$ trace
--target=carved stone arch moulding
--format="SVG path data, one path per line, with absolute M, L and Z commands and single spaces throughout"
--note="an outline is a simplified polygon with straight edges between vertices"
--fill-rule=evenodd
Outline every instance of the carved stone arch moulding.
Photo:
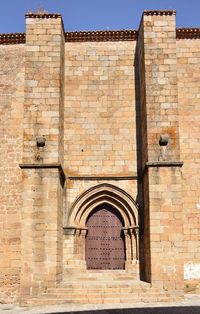
M 85 246 L 88 228 L 86 223 L 89 216 L 95 209 L 102 205 L 110 206 L 118 212 L 122 218 L 123 222 L 122 232 L 124 233 L 125 245 L 125 269 L 129 269 L 134 270 L 137 279 L 139 275 L 138 261 L 139 257 L 138 249 L 139 245 L 138 230 L 138 206 L 134 199 L 125 191 L 111 184 L 104 183 L 95 186 L 82 193 L 75 201 L 72 206 L 69 213 L 68 225 L 64 227 L 65 240 L 70 241 L 71 238 L 71 244 L 73 253 L 70 259 L 79 264 L 82 262 L 85 268 L 86 266 Z
M 69 215 L 69 226 L 72 226 L 76 228 L 85 228 L 87 218 L 91 212 L 94 208 L 101 204 L 106 203 L 112 206 L 117 209 L 120 213 L 124 221 L 124 227 L 127 228 L 134 227 L 138 226 L 138 206 L 134 199 L 126 192 L 119 188 L 113 185 L 104 183 L 93 187 L 81 194 L 72 205 Z

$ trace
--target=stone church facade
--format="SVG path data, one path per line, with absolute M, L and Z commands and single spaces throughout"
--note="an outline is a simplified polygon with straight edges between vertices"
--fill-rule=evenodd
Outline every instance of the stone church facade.
M 26 14 L 26 34 L 0 34 L 1 73 L 0 78 L 0 160 L 0 174 L 1 178 L 0 193 L 1 252 L 0 264 L 1 302 L 20 302 L 24 304 L 40 304 L 66 302 L 79 303 L 126 303 L 176 300 L 183 297 L 184 290 L 197 292 L 200 278 L 200 137 L 200 30 L 192 28 L 176 29 L 176 11 L 144 11 L 138 30 L 79 32 L 65 32 L 61 14 L 35 13 Z

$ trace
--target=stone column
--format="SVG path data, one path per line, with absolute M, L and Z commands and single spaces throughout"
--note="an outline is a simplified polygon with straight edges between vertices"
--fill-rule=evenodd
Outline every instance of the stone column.
M 183 266 L 181 261 L 182 243 L 182 204 L 181 169 L 179 141 L 178 103 L 177 82 L 176 34 L 175 15 L 175 11 L 145 11 L 143 15 L 139 30 L 138 45 L 139 75 L 142 135 L 142 152 L 144 208 L 143 223 L 144 227 L 143 234 L 144 239 L 145 273 L 146 280 L 148 280 L 164 289 L 176 289 L 181 290 L 183 285 Z
M 80 234 L 81 240 L 82 254 L 82 259 L 85 263 L 85 243 L 86 239 L 87 229 L 81 229 L 81 233 Z
M 126 258 L 126 264 L 130 264 L 132 260 L 132 245 L 131 240 L 130 233 L 128 228 L 123 228 L 124 236 L 125 240 L 125 244 Z
M 64 68 L 64 34 L 62 20 L 61 16 L 57 14 L 28 14 L 26 17 L 26 50 L 24 118 L 23 124 L 24 128 L 23 145 L 23 163 L 20 165 L 23 173 L 23 205 L 21 214 L 22 218 L 22 232 L 21 239 L 22 243 L 21 252 L 22 259 L 21 280 L 21 298 L 24 300 L 29 297 L 36 295 L 49 287 L 55 286 L 62 278 L 62 244 L 63 240 L 62 221 L 62 200 L 64 177 L 62 169 L 63 151 L 63 90 Z
M 133 252 L 133 259 L 138 262 L 139 258 L 139 228 L 140 227 L 136 226 L 132 228 L 131 231 L 132 240 Z

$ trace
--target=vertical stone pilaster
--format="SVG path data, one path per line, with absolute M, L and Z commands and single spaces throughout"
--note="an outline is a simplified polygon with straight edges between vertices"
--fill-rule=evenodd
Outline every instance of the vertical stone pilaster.
M 171 161 L 179 160 L 180 156 L 179 141 L 179 137 L 178 104 L 177 79 L 176 34 L 176 28 L 175 11 L 170 11 L 162 12 L 157 15 L 152 15 L 146 11 L 143 16 L 144 52 L 145 71 L 146 93 L 147 132 L 148 160 L 149 161 L 173 160 Z M 165 150 L 159 145 L 160 136 L 166 134 L 169 138 L 169 142 Z
M 57 163 L 61 162 L 63 157 L 62 150 L 62 140 L 63 132 L 60 132 L 62 128 L 63 105 L 64 63 L 64 35 L 62 23 L 62 19 L 60 15 L 43 15 L 26 15 L 26 57 L 25 80 L 24 126 L 24 134 L 23 163 L 30 163 L 36 162 L 47 163 Z M 36 139 L 42 136 L 45 138 L 45 148 L 39 150 L 36 145 Z
M 181 248 L 182 230 L 181 169 L 179 139 L 178 104 L 177 81 L 176 38 L 175 17 L 175 11 L 145 11 L 140 26 L 138 44 L 139 76 L 140 86 L 142 141 L 143 194 L 144 204 L 143 239 L 145 262 L 145 273 L 146 279 L 159 286 L 166 289 L 182 289 L 183 277 L 183 269 L 181 261 Z M 165 146 L 160 145 L 160 137 L 168 138 L 168 144 Z
M 64 34 L 62 20 L 61 16 L 57 14 L 28 14 L 26 17 L 26 56 L 25 79 L 24 123 L 23 152 L 23 162 L 21 166 L 23 173 L 23 196 L 22 219 L 22 260 L 21 283 L 21 296 L 22 300 L 34 296 L 48 288 L 54 286 L 61 280 L 62 274 L 62 244 L 63 240 L 62 223 L 62 207 L 63 179 L 64 175 L 62 171 L 63 151 L 63 109 L 64 53 Z M 37 141 L 44 141 L 45 145 L 37 145 Z

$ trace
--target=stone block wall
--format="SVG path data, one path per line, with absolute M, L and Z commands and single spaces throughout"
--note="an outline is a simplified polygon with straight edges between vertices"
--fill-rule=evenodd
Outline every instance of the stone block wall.
M 22 156 L 23 114 L 24 78 L 24 58 L 25 50 L 23 44 L 11 46 L 0 46 L 0 66 L 1 70 L 0 81 L 0 141 L 1 139 L 0 149 L 0 231 L 0 302 L 5 301 L 10 302 L 17 299 L 20 282 L 21 236 L 21 208 L 22 204 L 21 189 L 21 171 L 19 166 Z
M 105 175 L 110 174 L 131 175 L 137 171 L 136 159 L 135 100 L 134 65 L 135 46 L 135 42 L 122 42 L 98 42 L 66 43 L 65 48 L 65 131 L 64 139 L 65 154 L 65 171 L 71 175 L 82 175 Z
M 144 62 L 146 101 L 147 127 L 147 137 L 148 161 L 171 160 L 179 160 L 180 156 L 179 149 L 179 134 L 178 129 L 179 125 L 178 106 L 177 75 L 176 37 L 176 29 L 175 12 L 171 11 L 171 14 L 150 15 L 147 11 L 143 16 L 143 25 L 144 47 Z M 166 134 L 169 136 L 169 145 L 167 145 L 165 151 L 160 147 L 159 142 L 160 136 Z
M 24 134 L 23 157 L 23 163 L 44 162 L 55 163 L 63 160 L 59 151 L 62 146 L 60 137 L 64 136 L 60 131 L 62 130 L 60 115 L 63 111 L 63 93 L 62 88 L 63 84 L 64 48 L 64 40 L 62 20 L 59 15 L 54 18 L 42 18 L 41 16 L 27 15 L 26 22 L 26 57 L 25 80 L 25 93 L 24 116 Z M 41 155 L 36 146 L 36 138 L 44 136 L 46 140 L 46 144 Z
M 22 221 L 22 232 L 21 245 L 22 249 L 21 266 L 21 282 L 20 289 L 22 302 L 29 297 L 37 295 L 49 287 L 55 286 L 62 278 L 63 222 L 62 214 L 63 212 L 63 186 L 64 174 L 62 170 L 63 150 L 63 115 L 64 55 L 64 34 L 63 30 L 62 19 L 60 15 L 35 15 L 30 14 L 26 16 L 27 27 L 26 32 L 26 59 L 25 78 L 24 111 L 23 163 L 20 165 L 23 172 L 23 194 Z M 37 142 L 38 137 L 42 137 L 46 140 L 44 147 L 38 147 Z
M 179 124 L 178 105 L 176 43 L 175 12 L 171 11 L 160 11 L 156 14 L 153 12 L 144 12 L 140 26 L 138 42 L 139 78 L 140 96 L 141 106 L 140 115 L 142 150 L 142 160 L 143 192 L 144 212 L 142 216 L 143 222 L 143 228 L 141 236 L 143 237 L 143 254 L 145 261 L 145 265 L 144 269 L 146 280 L 151 281 L 153 285 L 158 285 L 162 288 L 167 289 L 182 290 L 183 274 L 181 258 L 182 248 L 182 202 L 181 195 L 182 191 L 181 172 L 176 166 L 181 166 L 180 160 L 179 137 Z M 164 146 L 159 145 L 159 140 L 162 135 L 166 135 L 169 139 L 168 145 Z M 177 226 L 176 231 L 173 226 Z
M 177 71 L 178 81 L 178 96 L 180 120 L 180 148 L 181 159 L 184 161 L 183 174 L 182 178 L 183 182 L 183 213 L 184 217 L 183 228 L 183 253 L 182 257 L 184 261 L 184 275 L 187 285 L 194 287 L 200 282 L 200 238 L 199 234 L 200 218 L 200 193 L 199 189 L 200 179 L 200 166 L 199 161 L 200 141 L 199 137 L 200 123 L 200 112 L 199 108 L 200 94 L 200 40 L 183 39 L 185 40 L 177 40 L 177 55 L 178 67 Z
M 15 301 L 20 293 L 23 300 L 37 295 L 49 287 L 55 287 L 62 279 L 63 269 L 73 264 L 77 259 L 77 268 L 81 269 L 81 237 L 63 237 L 63 227 L 67 226 L 70 209 L 79 196 L 91 188 L 102 183 L 111 184 L 129 194 L 139 205 L 141 279 L 151 282 L 153 286 L 157 286 L 166 290 L 181 290 L 183 286 L 183 269 L 186 284 L 197 285 L 199 281 L 200 265 L 199 229 L 200 221 L 199 166 L 199 107 L 200 89 L 199 85 L 200 43 L 198 39 L 176 39 L 175 11 L 146 11 L 143 16 L 138 33 L 138 41 L 66 42 L 61 15 L 27 15 L 26 44 L 19 44 L 12 46 L 0 46 L 0 61 L 2 70 L 0 80 L 0 133 L 1 137 L 0 154 L 0 174 L 1 178 L 0 193 L 1 206 L 0 211 L 1 236 L 0 285 L 1 299 L 8 302 Z M 168 146 L 159 146 L 160 135 L 167 135 L 169 139 Z M 45 137 L 45 147 L 38 148 L 36 142 L 38 137 Z M 64 173 L 66 177 L 66 182 L 64 187 Z
M 57 281 L 60 281 L 62 277 L 62 247 L 60 243 L 62 243 L 62 212 L 61 197 L 62 189 L 60 186 L 60 181 L 58 171 L 58 169 L 23 169 L 23 206 L 21 216 L 23 225 L 21 235 L 22 233 L 21 244 L 22 249 L 21 264 L 21 270 L 22 268 L 20 290 L 22 299 L 35 295 L 49 287 L 55 286 Z
M 155 167 L 149 169 L 149 187 L 150 209 L 149 217 L 150 221 L 150 240 L 151 262 L 151 283 L 158 285 L 166 290 L 183 290 L 183 262 L 182 258 L 183 246 L 183 224 L 182 201 L 182 173 L 178 167 L 166 167 L 154 168 Z

